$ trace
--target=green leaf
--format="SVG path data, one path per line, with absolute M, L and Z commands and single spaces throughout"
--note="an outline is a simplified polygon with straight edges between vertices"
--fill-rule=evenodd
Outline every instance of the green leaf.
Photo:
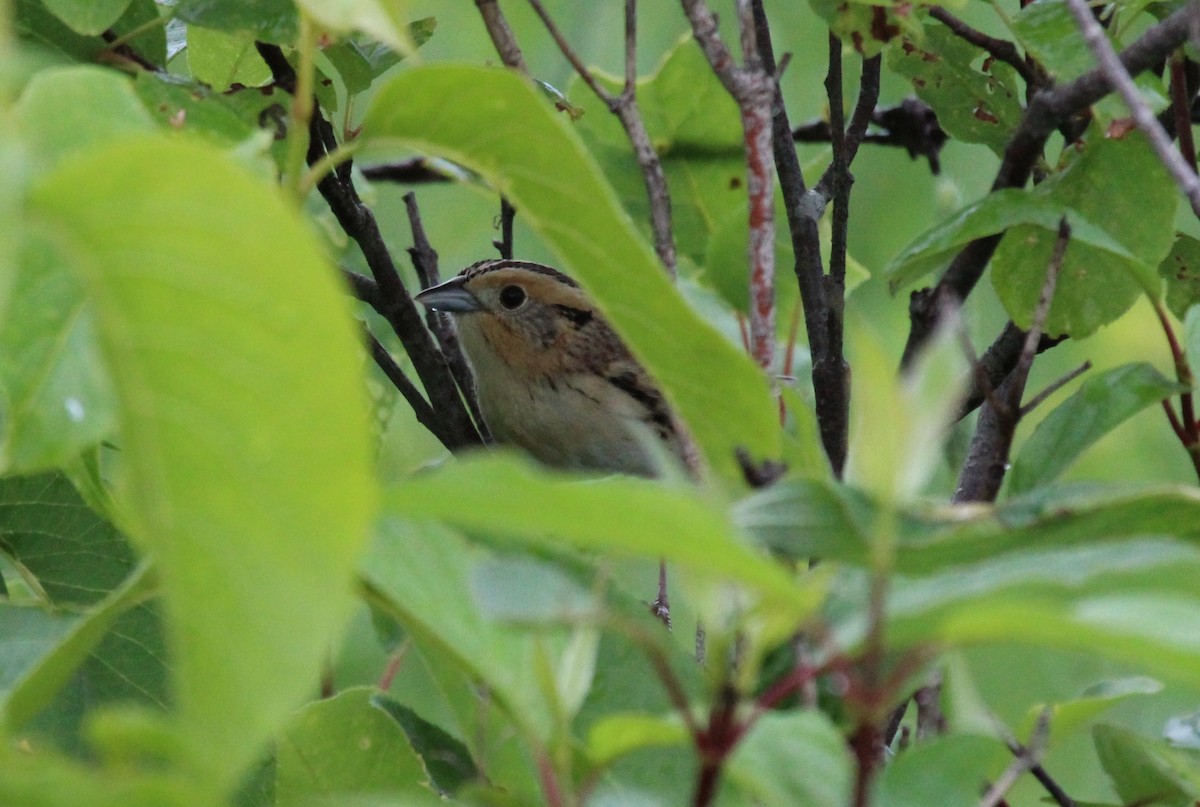
M 992 193 L 969 205 L 920 236 L 903 249 L 883 271 L 894 294 L 944 264 L 951 254 L 974 239 L 1003 232 L 1022 224 L 1034 226 L 1056 235 L 1061 219 L 1065 216 L 1072 229 L 1072 243 L 1081 243 L 1130 261 L 1137 261 L 1136 257 L 1099 226 L 1086 219 L 1079 211 L 1035 193 L 1019 189 L 1004 189 Z
M 374 80 L 403 59 L 403 55 L 380 43 L 361 36 L 353 36 L 345 40 L 325 47 L 321 52 L 333 65 L 342 78 L 348 94 L 354 95 L 367 90 Z M 408 27 L 408 35 L 414 49 L 424 44 L 432 36 L 438 21 L 433 17 L 428 17 L 411 23 Z
M 432 473 L 415 477 L 386 492 L 385 512 L 408 518 L 434 519 L 461 529 L 475 530 L 535 547 L 563 543 L 579 548 L 679 563 L 711 579 L 740 581 L 776 607 L 787 607 L 800 619 L 818 604 L 818 592 L 798 586 L 780 567 L 741 543 L 723 510 L 690 486 L 668 487 L 655 481 L 619 476 L 583 481 L 544 470 L 517 456 L 492 456 L 467 457 Z
M 79 279 L 67 269 L 58 248 L 45 234 L 30 226 L 22 236 L 16 258 L 16 271 L 10 294 L 21 303 L 13 307 L 8 316 L 0 319 L 0 385 L 8 402 L 7 422 L 0 422 L 5 432 L 0 439 L 0 469 L 26 473 L 63 465 L 113 432 L 116 426 L 116 403 L 113 388 L 96 346 L 91 307 L 87 304 Z
M 829 26 L 832 33 L 852 46 L 865 57 L 871 57 L 879 53 L 889 42 L 904 33 L 911 33 L 915 26 L 910 8 L 889 2 L 870 3 L 859 0 L 844 3 L 837 0 L 809 0 L 809 5 Z
M 0 478 L 0 544 L 11 559 L 29 573 L 54 606 L 87 605 L 97 602 L 118 586 L 134 570 L 135 558 L 126 540 L 116 528 L 88 507 L 65 476 L 60 473 L 49 473 L 36 476 Z
M 375 606 L 396 618 L 423 647 L 431 647 L 487 686 L 495 699 L 514 722 L 532 737 L 545 737 L 553 725 L 552 708 L 531 671 L 536 657 L 563 643 L 551 637 L 543 637 L 540 651 L 534 637 L 487 620 L 470 596 L 470 579 L 475 563 L 487 556 L 468 546 L 461 537 L 445 529 L 404 522 L 392 515 L 379 524 L 378 536 L 362 565 L 361 573 Z M 436 544 L 437 552 L 428 551 Z
M 4 729 L 10 732 L 20 729 L 53 698 L 101 640 L 120 615 L 146 598 L 155 583 L 146 564 L 136 574 L 83 617 L 71 618 L 44 616 L 40 618 L 34 617 L 30 609 L 6 609 L 6 621 L 16 619 L 18 624 L 37 632 L 33 638 L 41 652 L 34 658 L 26 658 L 18 676 L 13 678 L 9 672 L 0 677 L 10 678 L 11 682 L 0 706 L 0 715 Z M 48 644 L 41 640 L 42 636 L 53 637 L 53 644 Z
M 141 28 L 142 32 L 128 41 L 126 45 L 155 65 L 165 66 L 167 62 L 167 43 L 166 24 L 148 25 L 152 22 L 161 22 L 157 3 L 153 0 L 132 0 L 125 12 L 111 29 L 114 34 L 119 37 L 130 34 Z
M 1010 66 L 989 57 L 983 50 L 965 42 L 940 23 L 926 22 L 922 35 L 905 37 L 887 50 L 887 67 L 911 80 L 918 96 L 936 111 L 940 125 L 954 138 L 966 142 L 984 144 L 1001 156 L 1009 138 L 1022 116 L 1017 76 Z M 851 2 L 853 8 L 865 8 Z M 978 69 L 970 65 L 983 63 Z
M 227 32 L 249 34 L 255 38 L 281 45 L 293 45 L 298 32 L 298 17 L 296 8 L 291 0 L 241 0 L 237 2 L 223 2 L 219 0 L 179 0 L 175 6 L 176 17 L 184 22 Z
M 644 748 L 658 746 L 687 746 L 691 740 L 688 728 L 678 714 L 657 716 L 640 713 L 613 713 L 599 720 L 589 730 L 587 741 L 588 758 L 599 767 L 607 766 L 618 758 Z
M 763 807 L 841 807 L 849 802 L 851 789 L 851 765 L 846 744 L 840 733 L 823 714 L 815 709 L 788 713 L 767 712 L 759 718 L 744 740 L 739 743 L 728 763 L 728 778 Z M 797 765 L 796 760 L 804 760 L 804 765 Z
M 481 773 L 476 767 L 468 749 L 464 744 L 435 725 L 421 718 L 416 712 L 384 693 L 378 693 L 371 697 L 372 705 L 382 710 L 401 726 L 412 748 L 420 757 L 433 787 L 441 794 L 453 794 L 465 784 L 481 778 Z
M 428 775 L 420 758 L 413 750 L 401 726 L 373 702 L 375 690 L 363 687 L 346 690 L 331 698 L 311 703 L 302 709 L 283 732 L 277 744 L 276 789 L 277 807 L 335 807 L 354 802 L 358 796 L 382 796 L 403 797 L 405 805 L 440 805 L 442 801 L 427 785 Z
M 1169 310 L 1182 320 L 1193 305 L 1200 301 L 1200 240 L 1178 232 L 1170 252 L 1159 266 L 1159 275 L 1163 278 L 1166 288 L 1165 302 Z
M 1140 133 L 1131 133 L 1122 139 L 1105 138 L 1093 129 L 1082 152 L 1063 171 L 1040 185 L 1035 193 L 1077 210 L 1083 217 L 1103 222 L 1108 234 L 1137 258 L 1133 261 L 1073 240 L 1067 248 L 1045 329 L 1048 334 L 1066 334 L 1075 338 L 1085 337 L 1123 314 L 1142 292 L 1157 299 L 1159 283 L 1151 267 L 1157 266 L 1170 249 L 1174 234 L 1174 222 L 1177 194 L 1171 181 Z M 1010 316 L 1021 328 L 1029 328 L 1036 303 L 1042 288 L 1056 235 L 1043 229 L 1022 225 L 1008 231 L 992 259 L 992 282 Z M 1138 187 L 1138 194 L 1128 194 L 1128 187 Z
M 762 371 L 692 311 L 673 288 L 646 242 L 640 238 L 603 175 L 569 125 L 522 78 L 506 71 L 454 66 L 428 66 L 404 72 L 379 89 L 364 120 L 364 138 L 373 139 L 397 138 L 422 151 L 453 160 L 482 175 L 522 211 L 523 220 L 545 240 L 569 272 L 593 294 L 613 324 L 663 386 L 665 394 L 688 425 L 713 469 L 728 480 L 740 477 L 734 451 L 741 447 L 757 458 L 777 455 L 780 443 L 778 415 Z M 538 138 L 538 149 L 528 148 L 531 136 Z
M 1155 679 L 1143 676 L 1136 676 L 1102 681 L 1090 686 L 1076 697 L 1050 705 L 1050 728 L 1049 743 L 1056 744 L 1066 736 L 1089 723 L 1101 714 L 1122 701 L 1135 696 L 1153 695 L 1162 691 L 1163 685 Z M 1039 704 L 1030 709 L 1017 736 L 1029 736 L 1034 729 L 1045 705 Z
M 307 13 L 319 24 L 338 32 L 359 31 L 385 44 L 397 52 L 408 54 L 414 51 L 415 47 L 409 38 L 407 4 L 401 0 L 297 0 L 297 5 Z
M 84 148 L 136 133 L 153 131 L 153 121 L 133 90 L 130 79 L 114 71 L 91 66 L 71 66 L 42 70 L 28 83 L 16 110 L 35 153 L 50 166 Z
M 1122 726 L 1103 724 L 1093 728 L 1093 738 L 1100 761 L 1124 804 L 1190 804 L 1200 797 L 1200 758 L 1193 752 L 1171 748 L 1160 740 L 1143 737 Z
M 1192 374 L 1193 379 L 1200 378 L 1200 306 L 1193 306 L 1188 309 L 1184 318 L 1184 347 L 1186 355 Z
M 21 39 L 47 51 L 80 61 L 90 61 L 107 46 L 99 37 L 85 36 L 74 32 L 48 10 L 41 0 L 16 0 L 14 7 L 14 19 L 16 32 Z
M 471 591 L 480 610 L 491 619 L 528 624 L 546 623 L 557 624 L 594 619 L 602 613 L 603 605 L 596 592 L 589 589 L 555 565 L 529 557 L 502 557 L 476 565 L 471 578 Z
M 374 501 L 358 339 L 339 282 L 323 260 L 315 237 L 276 192 L 247 177 L 225 157 L 195 143 L 149 138 L 122 141 L 83 155 L 44 180 L 32 191 L 32 211 L 61 232 L 94 303 L 101 346 L 121 403 L 122 497 L 131 536 L 154 554 L 161 577 L 176 675 L 180 729 L 201 766 L 219 786 L 231 785 L 284 716 L 306 695 L 320 662 L 352 606 L 347 583 L 367 534 Z
M 1168 379 L 1146 362 L 1118 366 L 1088 379 L 1066 400 L 1045 417 L 1022 447 L 1009 475 L 1009 495 L 1017 495 L 1052 481 L 1070 466 L 1086 449 L 1126 420 L 1144 409 L 1186 389 L 1179 384 Z
M 1021 8 L 1012 18 L 1011 29 L 1021 47 L 1041 65 L 1056 81 L 1063 82 L 1075 79 L 1095 66 L 1095 59 L 1080 33 L 1073 16 L 1063 0 L 1038 0 Z
M 199 26 L 190 26 L 187 31 L 187 60 L 192 76 L 220 93 L 236 83 L 249 87 L 260 86 L 271 81 L 273 75 L 255 48 L 253 38 L 244 34 L 232 34 Z
M 128 770 L 100 770 L 61 758 L 51 753 L 0 753 L 0 803 L 13 807 L 60 807 L 65 804 L 92 807 L 218 807 L 218 801 L 190 780 L 161 773 L 139 773 Z
M 981 784 L 996 775 L 992 762 L 998 744 L 994 741 L 970 735 L 957 734 L 951 736 L 937 737 L 914 744 L 890 760 L 880 773 L 876 798 L 871 802 L 879 807 L 926 807 L 935 792 L 938 802 L 944 804 L 976 804 L 980 798 Z
M 122 15 L 132 0 L 42 0 L 47 9 L 77 33 L 89 36 L 95 36 L 110 28 Z
M 280 143 L 285 135 L 289 101 L 283 92 L 256 89 L 220 94 L 200 84 L 175 77 L 142 72 L 135 82 L 136 93 L 162 127 L 172 130 L 181 129 L 198 134 L 217 145 L 231 146 L 243 143 L 261 129 L 269 130 Z

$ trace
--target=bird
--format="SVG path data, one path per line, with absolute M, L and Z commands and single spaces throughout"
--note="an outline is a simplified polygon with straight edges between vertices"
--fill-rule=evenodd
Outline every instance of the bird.
M 414 298 L 427 307 L 450 315 L 455 322 L 460 344 L 473 372 L 481 415 L 497 442 L 516 444 L 542 463 L 555 468 L 621 473 L 647 477 L 660 475 L 665 457 L 675 457 L 687 468 L 683 433 L 662 392 L 577 282 L 554 268 L 532 261 L 496 259 L 475 262 L 450 280 L 422 291 Z

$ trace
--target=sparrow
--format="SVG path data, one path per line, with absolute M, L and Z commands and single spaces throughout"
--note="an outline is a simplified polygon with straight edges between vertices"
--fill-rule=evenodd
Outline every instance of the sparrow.
M 496 441 L 515 444 L 543 463 L 556 468 L 616 472 L 644 476 L 658 476 L 664 455 L 684 459 L 680 429 L 661 391 L 575 280 L 551 267 L 528 261 L 500 259 L 476 262 L 451 279 L 420 293 L 415 298 L 427 307 L 453 316 L 461 346 L 474 374 L 481 414 Z

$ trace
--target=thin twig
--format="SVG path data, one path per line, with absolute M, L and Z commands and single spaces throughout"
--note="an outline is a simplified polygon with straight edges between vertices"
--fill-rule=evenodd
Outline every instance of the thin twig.
M 1073 370 L 1053 381 L 1039 393 L 1023 404 L 1020 409 L 1020 417 L 1025 417 L 1050 396 L 1067 384 L 1092 368 L 1091 360 L 1084 362 Z
M 972 365 L 976 367 L 986 381 L 986 386 L 978 375 L 955 419 L 961 419 L 977 408 L 987 397 L 989 388 L 993 389 L 999 386 L 1015 367 L 1026 338 L 1026 332 L 1021 330 L 1010 320 L 977 362 L 972 359 Z M 1048 337 L 1043 335 L 1039 341 L 1037 349 L 1039 354 L 1061 343 L 1066 337 Z
M 514 237 L 513 228 L 516 210 L 506 197 L 501 196 L 501 207 L 498 224 L 501 234 L 500 239 L 493 239 L 493 245 L 499 253 L 502 259 L 511 260 L 514 255 Z
M 400 392 L 412 409 L 417 420 L 428 429 L 448 448 L 453 450 L 449 440 L 442 433 L 442 424 L 433 409 L 380 342 L 368 331 L 366 335 L 372 358 L 385 375 Z
M 1194 172 L 1197 165 L 1197 157 L 1191 122 L 1192 93 L 1187 79 L 1186 60 L 1183 50 L 1178 50 L 1172 56 L 1170 62 L 1170 89 L 1174 116 L 1175 134 L 1178 138 L 1180 152 L 1185 162 Z
M 1085 0 L 1066 0 L 1086 43 L 1092 51 L 1103 73 L 1115 88 L 1130 111 L 1135 123 L 1148 139 L 1156 155 L 1190 203 L 1194 213 L 1200 217 L 1200 179 L 1195 170 L 1172 145 L 1170 140 L 1143 99 L 1130 74 L 1122 64 L 1101 26 Z M 1195 4 L 1188 4 L 1187 8 L 1195 15 Z
M 1044 788 L 1059 807 L 1077 807 L 1076 803 L 1049 774 L 1037 759 L 1041 755 L 1031 753 L 1031 749 L 1019 743 L 1006 726 L 997 722 L 997 729 L 1005 745 L 1014 756 L 1020 757 L 1031 758 L 1032 763 L 1029 770 Z M 1034 745 L 1034 740 L 1037 736 L 1036 726 L 1034 734 L 1031 738 L 1030 747 Z M 1044 712 L 1039 716 L 1044 715 L 1048 717 L 1048 713 Z M 1044 737 L 1040 743 L 1046 742 Z
M 1020 776 L 1029 771 L 1037 764 L 1048 733 L 1049 717 L 1049 709 L 1044 709 L 1040 714 L 1028 747 L 1021 749 L 1020 753 L 1016 753 L 1016 758 L 988 790 L 980 802 L 980 807 L 995 807 L 1002 803 L 1004 796 L 1011 788 Z
M 540 18 L 563 55 L 583 81 L 620 121 L 632 146 L 646 189 L 656 253 L 669 275 L 675 277 L 677 270 L 677 259 L 673 231 L 670 195 L 660 158 L 651 141 L 636 100 L 636 0 L 625 0 L 624 81 L 622 91 L 616 95 L 608 91 L 580 59 L 539 0 L 528 0 L 531 6 Z
M 506 66 L 527 75 L 529 71 L 519 46 L 505 16 L 499 6 L 497 0 L 474 0 L 485 26 L 501 60 Z

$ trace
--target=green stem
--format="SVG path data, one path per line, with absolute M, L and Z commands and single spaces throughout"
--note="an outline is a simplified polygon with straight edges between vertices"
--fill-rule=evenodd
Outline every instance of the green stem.
M 167 8 L 166 12 L 140 25 L 111 41 L 108 45 L 108 50 L 114 50 L 133 41 L 146 33 L 165 26 L 174 16 L 175 12 L 174 8 Z M 0 21 L 0 25 L 5 24 Z
M 314 109 L 314 99 L 313 95 L 316 45 L 315 28 L 309 15 L 301 9 L 298 48 L 299 61 L 296 72 L 297 76 L 296 87 L 291 107 L 288 147 L 285 166 L 285 182 L 290 195 L 299 204 L 304 198 L 304 179 L 309 137 L 309 125 Z

